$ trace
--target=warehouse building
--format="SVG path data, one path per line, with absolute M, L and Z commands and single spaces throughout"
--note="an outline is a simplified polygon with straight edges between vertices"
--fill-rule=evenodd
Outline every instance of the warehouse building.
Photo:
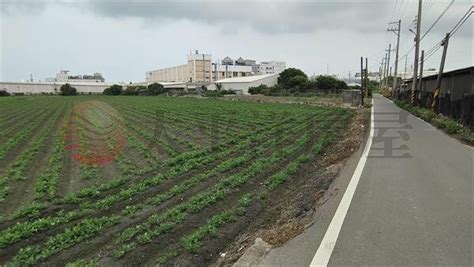
M 279 74 L 267 74 L 265 75 L 260 75 L 241 77 L 232 78 L 228 78 L 216 81 L 216 82 L 208 87 L 208 90 L 217 90 L 217 85 L 220 85 L 222 90 L 230 90 L 234 91 L 238 94 L 242 94 L 246 95 L 249 94 L 248 90 L 252 87 L 256 87 L 261 85 L 265 85 L 269 87 L 275 86 L 278 82 L 278 78 Z

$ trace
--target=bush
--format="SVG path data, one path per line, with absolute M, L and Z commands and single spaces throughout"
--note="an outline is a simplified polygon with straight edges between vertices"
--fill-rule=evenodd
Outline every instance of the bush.
M 115 84 L 110 87 L 105 89 L 103 92 L 104 95 L 118 95 L 122 94 L 123 90 L 122 86 L 120 85 Z
M 236 92 L 232 90 L 208 90 L 203 92 L 202 95 L 206 97 L 221 97 L 225 95 L 231 95 L 236 94 Z
M 456 121 L 450 118 L 437 114 L 432 111 L 427 109 L 414 106 L 406 102 L 396 100 L 395 103 L 401 108 L 406 110 L 425 121 L 430 123 L 437 128 L 442 130 L 448 134 L 456 134 L 463 141 L 469 144 L 474 144 L 474 133 L 464 127 Z
M 6 90 L 0 90 L 0 97 L 10 96 L 10 92 L 9 94 Z
M 60 88 L 60 94 L 64 96 L 70 96 L 77 95 L 77 89 L 73 87 L 68 83 L 64 83 Z
M 152 96 L 167 92 L 166 91 L 162 84 L 156 83 L 152 83 L 154 84 L 149 85 L 147 91 L 147 95 L 151 95 Z
M 254 94 L 262 94 L 266 89 L 267 91 L 268 87 L 269 86 L 262 84 L 256 87 L 250 87 L 248 90 L 249 93 L 253 95 Z

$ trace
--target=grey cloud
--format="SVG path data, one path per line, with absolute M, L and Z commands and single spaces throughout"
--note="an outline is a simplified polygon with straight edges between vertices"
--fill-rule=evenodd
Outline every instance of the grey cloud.
M 42 2 L 15 0 L 10 0 L 8 1 L 4 1 L 0 2 L 0 14 L 4 15 L 8 15 L 21 13 L 25 13 L 31 15 L 38 15 L 42 14 L 47 4 L 46 2 Z
M 390 4 L 385 2 L 369 3 L 343 2 L 258 2 L 155 2 L 128 1 L 124 2 L 102 2 L 90 2 L 86 8 L 102 16 L 120 19 L 124 17 L 140 18 L 150 21 L 163 22 L 175 20 L 189 20 L 219 26 L 219 24 L 232 22 L 236 28 L 247 26 L 259 32 L 270 34 L 277 33 L 304 33 L 322 29 L 332 30 L 341 28 L 359 31 L 371 31 L 379 28 L 382 22 L 383 26 L 388 12 L 386 7 Z

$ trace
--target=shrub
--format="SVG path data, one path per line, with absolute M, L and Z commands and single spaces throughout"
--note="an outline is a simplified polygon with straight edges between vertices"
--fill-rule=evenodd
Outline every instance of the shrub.
M 104 95 L 118 95 L 122 94 L 123 89 L 121 85 L 120 85 L 115 84 L 110 87 L 105 89 L 103 92 Z
M 253 95 L 254 94 L 261 94 L 268 89 L 268 86 L 263 84 L 260 85 L 256 87 L 250 87 L 248 90 L 249 93 Z
M 206 97 L 223 97 L 221 96 L 227 95 L 236 94 L 236 92 L 232 90 L 208 90 L 203 92 L 202 95 Z
M 60 94 L 66 96 L 78 95 L 77 94 L 77 89 L 71 86 L 69 83 L 64 83 L 60 88 Z
M 153 96 L 161 94 L 166 92 L 164 86 L 158 83 L 153 83 L 147 87 L 146 92 L 143 94 L 146 95 Z
M 0 97 L 9 96 L 10 96 L 10 92 L 9 94 L 6 90 L 0 90 Z

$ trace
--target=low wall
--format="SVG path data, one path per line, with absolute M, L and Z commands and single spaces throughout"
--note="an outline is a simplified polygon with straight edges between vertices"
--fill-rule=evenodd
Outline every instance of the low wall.
M 34 94 L 47 93 L 59 93 L 61 86 L 65 83 L 51 83 L 27 82 L 0 82 L 0 90 L 4 90 L 10 93 Z M 101 84 L 79 83 L 70 83 L 71 86 L 76 88 L 79 93 L 102 93 L 104 89 L 109 87 L 113 84 L 99 83 Z

